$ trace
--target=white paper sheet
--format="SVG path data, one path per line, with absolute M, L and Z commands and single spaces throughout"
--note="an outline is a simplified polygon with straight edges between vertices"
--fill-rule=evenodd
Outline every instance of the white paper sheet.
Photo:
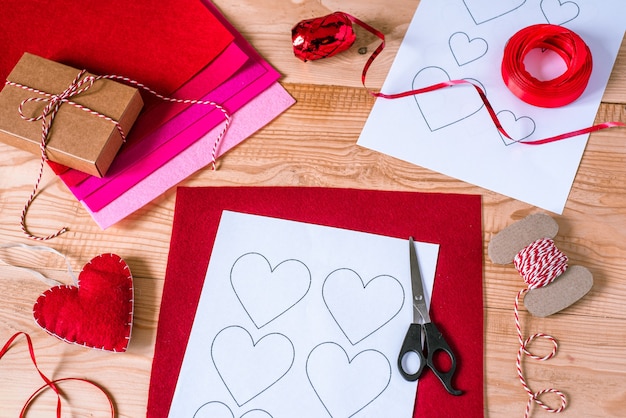
M 626 29 L 626 0 L 421 0 L 417 10 L 382 89 L 385 94 L 397 93 L 451 79 L 467 79 L 476 82 L 484 88 L 506 131 L 517 140 L 540 139 L 587 127 L 592 125 Z M 358 144 L 557 213 L 562 213 L 575 177 L 588 137 L 584 135 L 554 143 L 536 146 L 514 143 L 499 134 L 472 85 L 465 85 L 400 99 L 377 99 L 359 139 Z M 581 97 L 571 104 L 560 108 L 546 109 L 526 104 L 511 93 L 504 84 L 500 72 L 504 47 L 508 39 L 520 29 L 537 23 L 550 23 L 565 26 L 580 35 L 593 53 L 593 71 L 587 88 Z
M 222 216 L 169 415 L 173 417 L 218 418 L 287 418 L 412 417 L 417 383 L 403 380 L 397 369 L 397 356 L 412 317 L 408 240 L 399 239 L 340 229 L 225 211 Z M 439 246 L 435 244 L 416 243 L 428 303 L 432 292 Z

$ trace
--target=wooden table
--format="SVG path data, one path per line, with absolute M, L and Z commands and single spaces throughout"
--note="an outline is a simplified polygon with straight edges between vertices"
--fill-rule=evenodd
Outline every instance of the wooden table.
M 486 247 L 495 232 L 539 209 L 530 205 L 354 145 L 375 100 L 360 86 L 360 72 L 368 56 L 357 53 L 361 46 L 371 52 L 379 44 L 375 37 L 357 28 L 357 45 L 330 60 L 302 63 L 292 55 L 289 29 L 300 20 L 343 9 L 386 33 L 387 47 L 368 74 L 368 86 L 380 89 L 419 0 L 388 0 L 383 7 L 381 2 L 248 1 L 242 2 L 216 0 L 218 6 L 259 52 L 283 74 L 282 82 L 298 103 L 221 160 L 219 171 L 202 170 L 181 184 L 185 186 L 279 185 L 345 187 L 369 189 L 482 194 L 483 198 L 485 361 L 485 415 L 491 417 L 522 416 L 527 397 L 515 373 L 515 358 L 518 346 L 513 317 L 513 300 L 524 284 L 512 266 L 493 266 L 486 254 Z M 561 313 L 542 319 L 523 314 L 525 334 L 543 331 L 560 339 L 560 353 L 548 363 L 525 362 L 526 374 L 533 388 L 557 387 L 567 393 L 570 402 L 562 417 L 624 417 L 626 406 L 626 262 L 626 129 L 617 128 L 592 134 L 563 214 L 555 217 L 560 227 L 556 245 L 569 256 L 571 263 L 587 266 L 594 274 L 595 286 L 585 298 Z M 144 417 L 176 193 L 173 189 L 107 231 L 101 231 L 67 189 L 48 169 L 44 176 L 43 187 L 27 218 L 32 230 L 47 234 L 68 223 L 72 231 L 48 243 L 69 257 L 76 271 L 97 254 L 114 251 L 128 261 L 135 278 L 136 303 L 133 336 L 128 352 L 118 356 L 63 343 L 41 331 L 32 319 L 33 302 L 48 286 L 10 266 L 0 265 L 0 343 L 19 330 L 31 334 L 41 370 L 52 378 L 77 377 L 90 378 L 108 390 L 121 417 Z M 31 154 L 0 144 L 0 243 L 19 242 L 32 244 L 19 229 L 19 215 L 35 181 L 39 160 Z M 29 360 L 24 340 L 19 340 L 0 362 L 0 416 L 15 417 L 30 394 L 43 383 Z M 619 120 L 626 123 L 626 43 L 623 43 L 596 121 Z M 106 416 L 106 400 L 88 385 L 68 382 L 64 387 L 68 396 L 63 409 L 74 416 Z M 11 264 L 33 267 L 55 279 L 68 282 L 63 260 L 51 254 L 4 250 L 0 257 Z M 34 403 L 30 416 L 54 416 L 55 399 L 49 390 Z M 548 415 L 534 406 L 533 416 Z

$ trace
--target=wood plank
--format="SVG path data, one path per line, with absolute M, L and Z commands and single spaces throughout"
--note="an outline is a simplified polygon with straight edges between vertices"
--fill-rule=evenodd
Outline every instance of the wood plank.
M 290 30 L 297 21 L 343 9 L 385 32 L 388 46 L 368 74 L 368 87 L 381 87 L 418 1 L 390 0 L 385 7 L 369 2 L 320 3 L 303 0 L 289 2 L 288 7 L 282 2 L 245 0 L 236 2 L 216 1 L 229 19 L 282 74 L 285 87 L 297 100 L 297 104 L 221 159 L 218 171 L 202 170 L 180 184 L 184 186 L 315 186 L 429 192 L 482 194 L 483 208 L 485 335 L 485 415 L 493 417 L 522 415 L 526 399 L 515 372 L 517 341 L 513 319 L 513 300 L 524 283 L 512 266 L 495 266 L 489 260 L 486 249 L 493 235 L 513 222 L 539 210 L 530 205 L 355 145 L 375 99 L 360 85 L 360 72 L 369 55 L 358 54 L 359 47 L 376 48 L 379 40 L 359 29 L 357 44 L 349 51 L 330 60 L 302 63 L 291 53 Z M 567 392 L 570 403 L 563 417 L 621 417 L 626 403 L 626 335 L 626 313 L 623 308 L 626 291 L 626 129 L 611 129 L 591 135 L 563 215 L 554 216 L 560 227 L 556 245 L 568 255 L 572 263 L 587 266 L 595 277 L 594 287 L 586 297 L 563 312 L 541 320 L 521 312 L 525 334 L 540 331 L 552 334 L 562 343 L 557 357 L 546 363 L 523 362 L 533 389 L 555 386 Z M 115 400 L 120 418 L 145 416 L 150 369 L 175 204 L 175 188 L 111 228 L 101 231 L 61 182 L 46 169 L 42 189 L 28 216 L 29 225 L 37 232 L 49 233 L 66 224 L 71 232 L 47 244 L 68 255 L 75 271 L 100 252 L 114 252 L 126 259 L 135 277 L 136 309 L 133 337 L 128 353 L 112 355 L 61 343 L 38 329 L 32 318 L 32 304 L 46 286 L 22 271 L 0 264 L 0 342 L 21 330 L 32 335 L 40 368 L 52 377 L 81 376 L 103 384 Z M 32 189 L 39 165 L 37 157 L 0 143 L 0 243 L 17 242 L 34 244 L 23 236 L 18 226 L 20 212 Z M 0 404 L 7 415 L 16 417 L 27 396 L 42 384 L 31 364 L 22 339 L 0 361 Z M 626 46 L 624 42 L 595 121 L 626 120 Z M 15 265 L 28 265 L 58 280 L 68 281 L 63 260 L 50 254 L 0 249 L 0 259 Z M 81 384 L 67 387 L 70 398 L 63 408 L 81 416 L 107 409 L 98 394 Z M 54 416 L 54 398 L 48 392 L 37 401 L 29 416 Z

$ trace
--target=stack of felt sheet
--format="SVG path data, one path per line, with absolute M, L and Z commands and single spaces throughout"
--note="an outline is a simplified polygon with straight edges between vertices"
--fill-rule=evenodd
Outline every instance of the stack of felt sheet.
M 231 126 L 217 148 L 217 158 L 258 130 L 294 103 L 293 99 L 278 83 L 280 74 L 267 63 L 208 0 L 164 0 L 159 2 L 111 0 L 106 2 L 88 0 L 81 3 L 80 13 L 73 13 L 75 6 L 70 0 L 60 0 L 54 3 L 9 0 L 0 19 L 5 29 L 0 36 L 0 42 L 8 48 L 0 59 L 0 71 L 5 78 L 23 53 L 28 52 L 98 74 L 116 74 L 135 80 L 166 96 L 181 99 L 210 100 L 224 107 L 232 116 Z M 114 224 L 151 201 L 196 171 L 208 165 L 212 160 L 211 152 L 225 122 L 223 113 L 209 105 L 167 103 L 147 93 L 142 93 L 146 107 L 127 137 L 126 142 L 104 177 L 99 178 L 68 168 L 51 164 L 57 174 L 103 229 Z

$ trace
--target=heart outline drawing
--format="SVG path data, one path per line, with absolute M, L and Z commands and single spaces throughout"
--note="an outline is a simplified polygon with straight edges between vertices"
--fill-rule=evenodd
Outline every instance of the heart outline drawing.
M 261 337 L 255 342 L 251 334 L 244 327 L 233 325 L 225 328 L 216 334 L 211 345 L 211 358 L 216 371 L 237 405 L 241 406 L 260 395 L 281 380 L 291 369 L 295 360 L 295 349 L 291 340 L 282 333 L 270 333 Z
M 541 10 L 548 23 L 558 25 L 562 25 L 576 19 L 580 13 L 580 7 L 576 2 L 572 1 L 550 0 L 542 0 L 540 3 Z
M 506 138 L 499 130 L 498 132 L 505 146 L 516 144 L 522 142 L 536 131 L 536 123 L 531 117 L 523 116 L 517 117 L 511 110 L 502 110 L 497 113 L 497 117 L 503 128 L 513 139 Z
M 480 87 L 486 93 L 485 87 L 477 80 L 470 78 L 465 78 L 467 85 L 448 86 L 438 90 L 414 95 L 414 99 L 423 118 L 430 131 L 434 132 L 460 122 L 469 118 L 481 110 L 485 105 L 473 85 Z M 413 79 L 412 84 L 412 90 L 452 80 L 443 68 L 436 66 L 429 66 L 420 69 Z M 449 102 L 453 102 L 454 106 L 450 106 Z
M 234 418 L 234 415 L 231 409 L 225 404 L 219 401 L 210 401 L 200 406 L 193 415 L 193 418 Z M 256 409 L 245 412 L 240 418 L 272 418 L 271 414 L 264 410 L 259 409 Z
M 250 252 L 239 257 L 234 263 L 231 269 L 230 276 L 231 285 L 241 305 L 258 330 L 278 318 L 299 303 L 306 295 L 310 288 L 312 280 L 310 270 L 303 262 L 293 259 L 284 260 L 272 268 L 268 259 L 260 253 Z
M 516 10 L 525 4 L 526 0 L 499 0 L 497 3 L 490 0 L 462 0 L 469 14 L 476 25 L 479 25 L 484 23 L 501 17 Z
M 460 31 L 452 34 L 449 38 L 448 44 L 451 52 L 458 66 L 464 66 L 481 58 L 487 54 L 489 48 L 486 40 L 480 37 L 472 38 L 466 33 Z
M 332 342 L 322 342 L 312 349 L 307 358 L 306 365 L 306 372 L 308 380 L 316 395 L 330 416 L 334 418 L 352 417 L 376 400 L 389 386 L 392 374 L 390 362 L 384 354 L 374 349 L 367 349 L 360 352 L 350 358 L 345 350 L 339 344 Z
M 365 283 L 358 273 L 351 269 L 341 268 L 330 273 L 326 278 L 322 286 L 322 297 L 327 309 L 335 322 L 351 344 L 356 345 L 385 326 L 399 314 L 404 304 L 405 294 L 402 284 L 394 277 L 387 275 L 379 275 Z

